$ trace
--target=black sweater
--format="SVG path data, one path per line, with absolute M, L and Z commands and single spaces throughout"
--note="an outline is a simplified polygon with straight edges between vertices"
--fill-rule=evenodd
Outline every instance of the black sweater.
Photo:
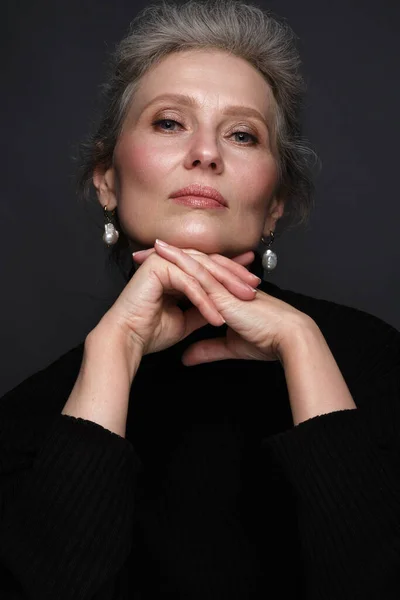
M 400 598 L 400 332 L 377 317 L 357 309 L 282 289 L 264 281 L 259 288 L 310 315 L 320 328 L 345 379 L 358 408 L 321 415 L 293 427 L 284 371 L 280 362 L 228 360 L 185 368 L 179 360 L 184 349 L 195 340 L 224 334 L 225 327 L 206 326 L 170 349 L 143 357 L 131 388 L 126 439 L 91 421 L 60 414 L 77 379 L 83 353 L 83 343 L 13 389 L 0 400 L 0 598 L 10 600 L 162 600 L 230 600 L 290 598 L 357 600 Z

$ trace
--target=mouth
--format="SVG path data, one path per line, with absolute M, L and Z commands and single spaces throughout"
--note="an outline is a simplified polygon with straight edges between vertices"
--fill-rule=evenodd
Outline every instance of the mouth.
M 200 208 L 224 208 L 229 206 L 226 200 L 216 189 L 209 186 L 205 186 L 198 184 L 193 184 L 172 193 L 170 197 L 178 202 Z

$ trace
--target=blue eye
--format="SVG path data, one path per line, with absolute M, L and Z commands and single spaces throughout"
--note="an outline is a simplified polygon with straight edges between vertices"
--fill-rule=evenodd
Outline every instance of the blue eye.
M 158 119 L 151 124 L 155 127 L 158 126 L 164 131 L 175 131 L 173 124 L 181 126 L 181 124 L 175 120 L 171 119 Z M 245 143 L 241 145 L 255 145 L 259 143 L 258 138 L 254 135 L 244 131 L 233 132 L 231 135 L 236 136 L 247 136 L 250 138 L 250 142 L 242 139 L 238 141 Z M 167 126 L 166 128 L 162 127 L 163 124 Z
M 162 123 L 169 124 L 175 124 L 180 125 L 177 121 L 170 119 L 160 119 L 152 123 L 153 126 L 159 125 L 159 127 Z M 170 126 L 163 130 L 166 131 L 171 131 L 173 130 Z
M 241 136 L 247 136 L 251 138 L 252 143 L 256 144 L 258 141 L 257 137 L 252 134 L 249 133 L 244 131 L 236 131 L 238 132 L 233 132 L 232 135 Z M 242 140 L 239 141 L 243 141 L 243 138 Z

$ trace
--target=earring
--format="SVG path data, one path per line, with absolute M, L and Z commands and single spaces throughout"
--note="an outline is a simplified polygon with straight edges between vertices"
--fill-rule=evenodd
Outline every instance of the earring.
M 110 246 L 114 244 L 118 241 L 119 236 L 119 232 L 115 228 L 114 224 L 112 223 L 111 218 L 115 214 L 115 209 L 112 211 L 107 211 L 107 204 L 104 208 L 104 217 L 106 222 L 104 226 L 105 230 L 102 238 L 106 245 Z
M 263 237 L 261 237 L 261 241 L 265 244 L 267 244 L 267 248 L 264 252 L 262 256 L 262 263 L 264 270 L 268 273 L 275 269 L 277 265 L 278 258 L 276 253 L 270 249 L 275 237 L 273 231 L 270 231 L 270 238 L 267 243 Z

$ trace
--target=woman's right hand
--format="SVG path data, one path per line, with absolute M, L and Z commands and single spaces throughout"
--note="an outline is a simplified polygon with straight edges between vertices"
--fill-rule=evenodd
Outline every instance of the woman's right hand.
M 193 267 L 193 272 L 186 272 L 176 265 L 157 254 L 153 248 L 141 252 L 140 265 L 115 302 L 102 318 L 122 328 L 131 342 L 138 346 L 142 355 L 158 352 L 176 344 L 195 330 L 209 323 L 219 327 L 224 321 L 214 305 L 205 288 L 209 290 L 215 285 L 216 291 L 221 284 L 242 299 L 252 299 L 254 294 L 245 287 L 256 285 L 254 277 L 244 266 L 254 261 L 254 253 L 250 251 L 231 259 L 217 255 L 219 262 L 213 261 L 211 257 L 195 250 L 183 249 L 206 268 L 206 270 Z M 178 305 L 179 299 L 187 298 L 193 306 L 184 311 Z

